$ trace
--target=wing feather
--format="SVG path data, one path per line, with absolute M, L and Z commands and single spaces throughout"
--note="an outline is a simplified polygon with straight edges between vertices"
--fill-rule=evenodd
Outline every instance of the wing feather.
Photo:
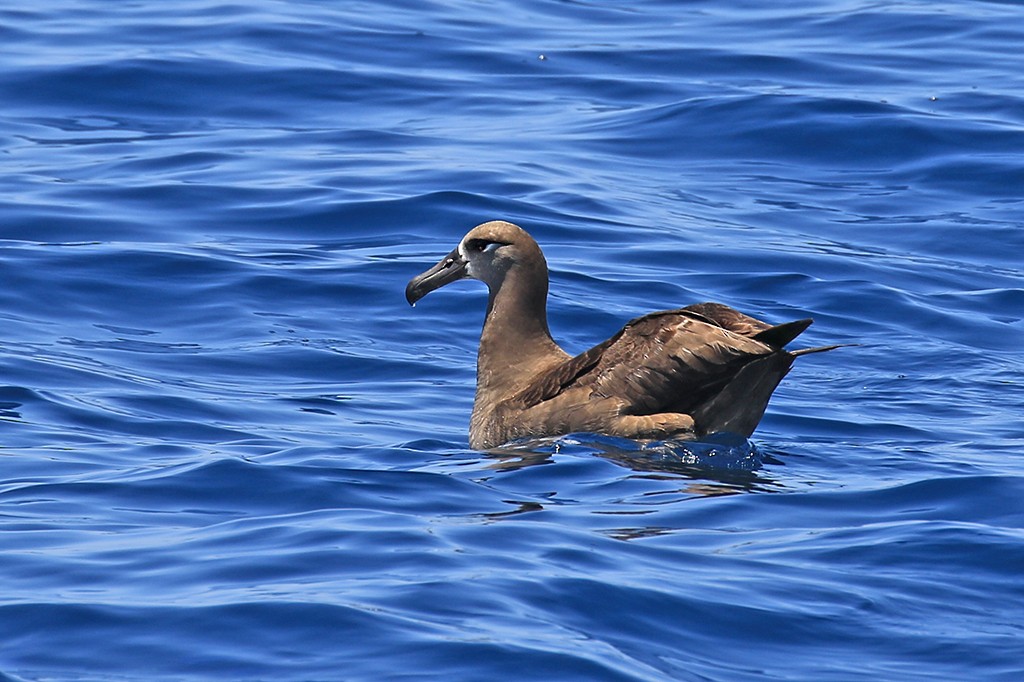
M 790 340 L 807 326 L 803 321 L 774 327 L 720 304 L 700 304 L 685 308 L 651 313 L 630 321 L 621 331 L 606 341 L 544 372 L 515 396 L 515 402 L 530 408 L 570 391 L 584 391 L 590 399 L 613 399 L 621 403 L 623 414 L 645 415 L 664 412 L 697 413 L 703 406 L 721 403 L 723 393 L 737 376 L 754 374 L 741 372 L 748 365 L 773 354 L 789 355 L 768 341 Z M 743 388 L 733 386 L 727 394 L 739 392 Z

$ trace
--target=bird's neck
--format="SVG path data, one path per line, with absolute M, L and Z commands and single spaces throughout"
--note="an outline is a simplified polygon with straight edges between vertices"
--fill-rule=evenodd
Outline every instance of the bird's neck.
M 542 271 L 535 272 L 512 270 L 497 289 L 491 290 L 479 348 L 477 368 L 477 389 L 499 394 L 505 394 L 515 389 L 523 378 L 534 376 L 536 372 L 568 357 L 552 339 L 547 323 L 546 302 L 548 287 L 548 270 L 544 266 Z

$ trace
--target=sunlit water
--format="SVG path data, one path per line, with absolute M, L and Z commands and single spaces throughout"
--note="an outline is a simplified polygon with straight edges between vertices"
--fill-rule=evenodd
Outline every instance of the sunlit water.
M 344 3 L 8 2 L 0 12 L 0 598 L 0 679 L 15 680 L 1024 680 L 1024 63 L 1021 6 L 996 2 L 607 3 L 567 2 Z M 516 221 L 537 236 L 552 266 L 551 329 L 569 351 L 580 352 L 646 311 L 715 299 L 774 322 L 815 317 L 801 343 L 861 345 L 799 359 L 751 441 L 643 445 L 585 433 L 478 453 L 466 447 L 476 345 L 486 297 L 478 282 L 453 285 L 408 308 L 404 283 L 449 251 L 472 225 L 496 217 Z

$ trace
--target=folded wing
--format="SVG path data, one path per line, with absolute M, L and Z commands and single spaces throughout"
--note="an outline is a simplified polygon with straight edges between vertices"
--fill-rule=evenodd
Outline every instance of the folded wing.
M 653 313 L 631 320 L 617 335 L 542 374 L 516 397 L 523 405 L 534 406 L 569 391 L 584 393 L 588 401 L 612 400 L 618 402 L 621 415 L 647 415 L 663 413 L 681 413 L 693 416 L 699 434 L 728 430 L 749 437 L 760 420 L 771 395 L 792 364 L 794 356 L 781 348 L 807 328 L 811 319 L 772 326 L 720 304 L 699 304 L 685 308 Z

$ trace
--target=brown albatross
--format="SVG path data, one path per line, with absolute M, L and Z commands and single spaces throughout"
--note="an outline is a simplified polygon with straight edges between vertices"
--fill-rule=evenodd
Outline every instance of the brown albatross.
M 549 280 L 547 264 L 539 246 L 525 230 L 509 222 L 491 221 L 473 228 L 453 251 L 436 265 L 410 281 L 405 293 L 411 305 L 433 290 L 466 277 L 481 280 L 489 287 L 489 300 L 478 352 L 476 393 L 468 441 L 473 449 L 490 449 L 517 438 L 561 435 L 576 432 L 593 432 L 635 439 L 692 439 L 723 430 L 749 437 L 762 417 L 770 397 L 798 355 L 829 350 L 836 346 L 787 351 L 783 348 L 813 322 L 805 319 L 772 326 L 719 303 L 702 303 L 678 309 L 650 313 L 629 321 L 617 335 L 572 358 L 553 341 L 547 323 L 546 302 Z

